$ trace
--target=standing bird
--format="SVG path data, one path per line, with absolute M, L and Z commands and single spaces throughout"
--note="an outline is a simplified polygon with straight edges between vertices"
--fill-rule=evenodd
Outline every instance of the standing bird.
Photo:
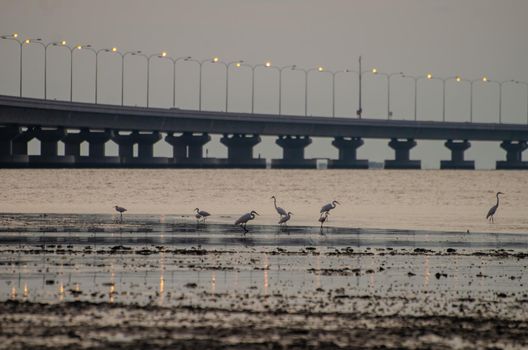
M 120 213 L 120 220 L 122 223 L 123 217 L 123 213 L 127 211 L 127 209 L 126 208 L 115 205 L 114 207 L 116 211 Z
M 254 219 L 255 217 L 255 215 L 259 215 L 256 211 L 252 210 L 252 211 L 243 215 L 238 219 L 237 218 L 236 222 L 233 224 L 238 225 L 245 231 L 244 234 L 248 232 L 247 227 L 246 229 L 247 222 Z
M 501 192 L 497 192 L 496 197 L 497 200 L 496 205 L 490 208 L 486 216 L 486 219 L 490 220 L 492 224 L 494 221 L 494 216 L 499 206 L 499 195 L 503 194 L 505 194 Z
M 277 206 L 276 202 L 276 198 L 277 197 L 273 196 L 270 198 L 274 200 L 274 205 L 277 212 L 281 217 L 284 216 L 288 215 L 287 214 L 286 210 L 285 210 L 282 208 Z
M 286 215 L 281 217 L 278 223 L 279 225 L 283 225 L 287 226 L 287 221 L 289 221 L 291 219 L 291 215 L 293 215 L 293 213 L 289 212 Z
M 335 200 L 321 207 L 320 214 L 321 212 L 321 214 L 325 212 L 329 213 L 330 211 L 336 207 L 336 204 L 341 204 L 337 201 Z
M 323 226 L 324 222 L 326 222 L 328 218 L 329 213 L 330 212 L 326 211 L 325 212 L 321 214 L 318 220 L 321 224 L 320 228 L 320 232 L 323 233 Z
M 197 220 L 197 221 L 201 219 L 205 222 L 206 218 L 207 217 L 211 215 L 211 214 L 205 211 L 201 210 L 198 209 L 200 208 L 196 208 L 194 211 L 196 212 L 195 216 Z

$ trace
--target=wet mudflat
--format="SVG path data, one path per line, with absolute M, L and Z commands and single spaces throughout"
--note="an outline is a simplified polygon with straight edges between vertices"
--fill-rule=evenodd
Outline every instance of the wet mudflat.
M 123 224 L 106 215 L 40 215 L 2 214 L 0 241 L 0 348 L 222 348 L 245 349 L 294 348 L 523 348 L 528 346 L 528 239 L 521 234 L 372 230 L 331 227 L 321 235 L 318 228 L 296 226 L 281 231 L 274 226 L 249 225 L 251 232 L 244 236 L 238 228 L 221 223 L 197 225 L 189 217 L 129 216 Z

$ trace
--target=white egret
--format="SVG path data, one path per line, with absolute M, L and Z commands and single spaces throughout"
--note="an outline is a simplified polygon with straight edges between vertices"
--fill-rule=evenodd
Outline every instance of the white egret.
M 126 208 L 115 205 L 114 207 L 116 211 L 120 213 L 120 221 L 122 222 L 123 217 L 123 213 L 127 211 L 127 209 Z
M 287 220 L 288 222 L 291 218 L 291 214 L 292 215 L 294 214 L 290 212 L 289 211 L 286 215 L 281 217 L 278 223 L 279 225 L 283 225 L 283 224 L 287 226 Z
M 274 206 L 278 214 L 282 217 L 287 215 L 286 209 L 285 211 L 283 208 L 277 206 L 276 202 L 276 198 L 277 197 L 273 196 L 270 198 L 274 200 Z
M 322 234 L 323 230 L 323 226 L 324 222 L 326 222 L 328 218 L 329 212 L 330 211 L 325 211 L 325 212 L 321 214 L 318 220 L 321 224 L 320 229 Z
M 341 204 L 337 201 L 335 200 L 330 203 L 326 204 L 325 205 L 321 207 L 320 213 L 329 212 L 336 207 L 336 204 Z
M 234 224 L 234 225 L 238 225 L 245 231 L 244 234 L 248 232 L 247 227 L 246 229 L 247 222 L 254 219 L 255 217 L 255 215 L 259 215 L 256 211 L 252 210 L 252 211 L 243 215 L 238 219 L 236 221 Z
M 493 224 L 494 220 L 494 216 L 499 206 L 499 195 L 503 195 L 505 193 L 499 192 L 497 192 L 496 197 L 497 200 L 496 205 L 490 208 L 486 216 L 486 219 L 490 220 Z
M 196 208 L 194 211 L 196 212 L 195 216 L 197 220 L 203 219 L 204 223 L 206 219 L 206 217 L 212 215 L 206 211 L 200 210 L 198 209 L 200 208 Z

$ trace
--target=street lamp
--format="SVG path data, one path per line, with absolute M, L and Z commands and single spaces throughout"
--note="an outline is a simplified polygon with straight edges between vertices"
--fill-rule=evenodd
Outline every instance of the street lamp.
M 390 108 L 390 100 L 391 94 L 390 96 L 391 82 L 391 78 L 394 76 L 400 76 L 402 77 L 404 75 L 403 72 L 393 73 L 388 74 L 388 73 L 379 72 L 376 68 L 372 68 L 372 73 L 375 75 L 381 75 L 386 77 L 387 81 L 387 119 L 390 119 L 392 115 L 392 112 Z
M 199 66 L 199 111 L 203 110 L 202 109 L 202 75 L 203 77 L 202 71 L 203 65 L 208 62 L 211 63 L 217 63 L 220 61 L 218 57 L 215 57 L 201 61 L 193 59 L 188 59 L 188 61 L 196 62 Z
M 23 51 L 22 49 L 24 41 L 18 39 L 19 35 L 18 33 L 12 33 L 14 34 L 0 36 L 0 39 L 11 40 L 16 41 L 19 45 L 19 96 L 22 97 L 22 81 L 23 67 L 22 60 L 23 56 Z
M 427 79 L 429 80 L 433 79 L 433 77 L 431 73 L 429 73 L 425 76 L 413 76 L 405 74 L 402 75 L 403 78 L 409 78 L 414 80 L 414 120 L 417 121 L 417 92 L 418 84 L 419 80 L 423 79 Z
M 96 51 L 96 56 L 95 83 L 95 104 L 99 103 L 98 102 L 98 59 L 99 53 L 103 52 L 107 52 L 116 53 L 120 54 L 117 49 L 118 48 L 114 47 L 110 49 L 100 49 Z
M 288 65 L 290 66 L 286 66 L 279 68 L 279 95 L 278 110 L 278 114 L 281 115 L 282 115 L 282 78 L 283 70 L 290 69 L 295 71 L 296 65 Z
M 85 49 L 91 51 L 96 55 L 96 51 L 91 47 L 92 46 L 88 44 L 86 45 L 80 45 L 69 47 L 70 51 L 70 102 L 73 101 L 73 54 L 74 50 L 81 50 Z
M 228 99 L 229 93 L 229 68 L 233 65 L 238 68 L 242 67 L 243 60 L 234 61 L 227 63 L 218 60 L 215 62 L 224 65 L 226 70 L 226 75 L 225 96 L 225 112 L 228 112 L 228 107 L 229 97 Z
M 503 84 L 507 82 L 501 82 L 493 80 L 488 79 L 485 75 L 482 79 L 483 82 L 488 83 L 496 83 L 499 89 L 499 124 L 503 123 L 502 122 L 502 92 Z
M 306 70 L 304 69 L 299 69 L 295 68 L 295 70 L 300 70 L 304 72 L 305 74 L 305 116 L 307 116 L 308 100 L 308 83 L 309 73 L 314 71 L 315 72 L 323 72 L 328 73 L 332 75 L 332 72 L 327 71 L 321 66 L 319 66 L 319 67 Z
M 129 55 L 134 55 L 132 56 L 140 55 L 141 51 L 137 50 L 139 51 L 128 51 L 124 53 L 122 53 L 118 51 L 117 52 L 121 57 L 121 106 L 125 105 L 124 104 L 124 71 L 125 65 L 124 67 L 125 61 L 125 57 Z
M 279 73 L 280 75 L 280 68 L 278 67 L 273 66 L 271 62 L 269 61 L 268 61 L 263 64 L 258 64 L 254 66 L 243 64 L 243 66 L 246 66 L 252 69 L 252 90 L 251 109 L 251 113 L 254 113 L 254 109 L 255 91 L 255 72 L 257 68 L 262 67 L 276 69 Z
M 349 69 L 344 69 L 346 70 L 343 70 L 331 72 L 332 76 L 332 117 L 335 117 L 335 86 L 336 76 L 343 73 L 357 73 Z
M 150 56 L 142 55 L 146 57 L 147 61 L 147 99 L 146 103 L 147 102 L 146 106 L 149 107 L 149 97 L 150 77 L 150 62 L 153 57 L 164 58 L 168 57 L 167 56 L 167 54 L 164 50 L 163 52 L 149 55 Z
M 175 94 L 176 84 L 176 64 L 181 60 L 187 61 L 191 60 L 191 56 L 187 56 L 175 58 L 165 55 L 164 56 L 163 53 L 158 57 L 160 58 L 164 58 L 170 60 L 173 64 L 173 73 L 172 100 L 172 106 L 175 107 L 176 105 L 175 100 L 176 92 Z
M 527 125 L 528 123 L 528 83 L 526 82 L 514 80 L 513 82 L 515 82 L 517 84 L 521 84 L 525 85 L 527 94 L 526 104 L 527 103 L 526 107 L 527 119 Z

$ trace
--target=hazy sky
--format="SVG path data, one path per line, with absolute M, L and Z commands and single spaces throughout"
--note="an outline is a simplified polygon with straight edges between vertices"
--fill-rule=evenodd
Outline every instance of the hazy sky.
M 323 66 L 330 70 L 357 69 L 357 56 L 363 54 L 365 70 L 375 67 L 384 72 L 403 72 L 414 75 L 424 75 L 429 72 L 438 77 L 462 76 L 468 79 L 477 79 L 484 75 L 499 81 L 514 79 L 527 82 L 528 32 L 528 0 L 363 0 L 359 1 L 267 0 L 198 0 L 188 1 L 90 0 L 0 0 L 0 34 L 18 32 L 25 38 L 41 38 L 47 41 L 66 40 L 71 44 L 92 44 L 95 48 L 118 47 L 121 51 L 140 50 L 148 54 L 164 51 L 174 57 L 189 55 L 201 59 L 217 56 L 227 62 L 242 59 L 251 64 L 262 63 L 268 60 L 279 66 L 294 64 L 304 68 Z M 54 48 L 48 52 L 48 94 L 50 98 L 69 99 L 69 57 L 66 50 Z M 115 55 L 104 54 L 99 57 L 99 98 L 104 103 L 120 103 L 120 62 Z M 90 52 L 75 52 L 74 75 L 74 100 L 94 101 L 94 58 Z M 18 94 L 18 55 L 15 44 L 0 39 L 0 94 Z M 168 61 L 154 59 L 152 63 L 151 104 L 168 108 L 172 103 L 172 70 Z M 203 109 L 220 110 L 224 108 L 225 73 L 220 65 L 205 64 Z M 42 49 L 35 45 L 24 49 L 24 95 L 39 97 L 43 95 L 42 70 Z M 314 73 L 309 78 L 309 115 L 331 115 L 330 75 Z M 133 105 L 145 104 L 145 63 L 137 58 L 128 59 L 125 77 L 125 103 Z M 386 117 L 387 103 L 386 82 L 382 76 L 365 78 L 364 117 Z M 259 69 L 256 78 L 255 112 L 273 112 L 277 110 L 277 73 Z M 197 66 L 190 63 L 181 63 L 177 69 L 177 104 L 183 108 L 197 108 Z M 418 119 L 441 120 L 442 90 L 440 81 L 420 81 Z M 503 92 L 503 120 L 507 122 L 526 123 L 526 89 L 523 85 L 505 84 Z M 287 72 L 284 76 L 283 112 L 301 115 L 304 111 L 304 75 L 299 72 Z M 475 84 L 474 120 L 497 121 L 498 93 L 495 85 Z M 396 119 L 413 118 L 413 83 L 407 79 L 393 79 L 391 108 Z M 450 81 L 447 86 L 447 120 L 465 120 L 469 118 L 469 86 Z M 233 69 L 231 73 L 230 110 L 248 111 L 250 107 L 250 72 L 246 69 Z M 357 90 L 355 76 L 349 74 L 336 80 L 336 115 L 353 116 L 357 106 Z M 448 159 L 449 153 L 442 142 L 420 141 L 412 153 L 413 158 L 423 159 L 423 167 L 438 167 L 439 159 Z M 505 154 L 496 143 L 477 142 L 466 154 L 468 159 L 476 159 L 478 167 L 490 168 Z M 368 140 L 358 153 L 360 157 L 381 161 L 393 156 L 385 140 Z M 317 139 L 307 150 L 307 157 L 337 157 L 337 151 L 330 145 L 331 139 Z M 266 138 L 254 151 L 265 157 L 278 157 L 281 151 L 272 138 Z M 207 146 L 210 156 L 226 156 L 226 149 L 215 140 Z M 155 147 L 158 155 L 167 154 L 168 146 L 161 142 Z

